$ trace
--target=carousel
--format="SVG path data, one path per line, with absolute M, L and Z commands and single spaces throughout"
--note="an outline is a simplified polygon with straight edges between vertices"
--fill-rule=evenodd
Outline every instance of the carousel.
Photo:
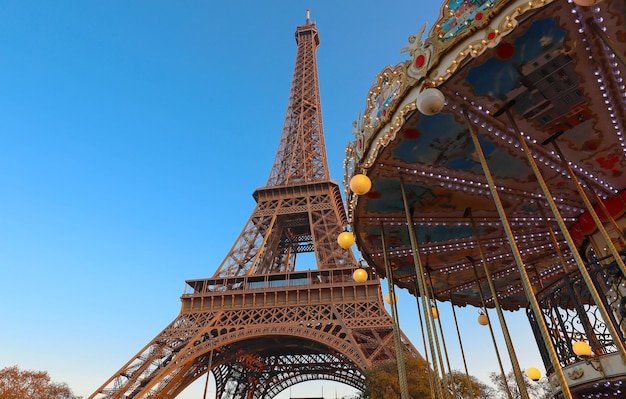
M 355 141 L 347 146 L 345 163 L 349 228 L 366 263 L 365 272 L 384 276 L 396 287 L 404 288 L 419 298 L 422 326 L 429 337 L 436 337 L 436 302 L 450 302 L 455 306 L 475 306 L 498 317 L 483 319 L 486 324 L 500 321 L 516 378 L 522 379 L 502 312 L 525 309 L 556 398 L 626 397 L 626 333 L 626 240 L 624 236 L 626 201 L 626 82 L 626 2 L 622 0 L 449 0 L 443 5 L 437 22 L 427 31 L 424 25 L 402 49 L 408 60 L 380 71 L 367 97 L 365 109 L 354 127 Z M 426 351 L 436 360 L 439 342 L 430 338 Z M 433 374 L 445 375 L 445 367 L 432 360 Z M 434 397 L 447 397 L 438 384 L 433 390 Z

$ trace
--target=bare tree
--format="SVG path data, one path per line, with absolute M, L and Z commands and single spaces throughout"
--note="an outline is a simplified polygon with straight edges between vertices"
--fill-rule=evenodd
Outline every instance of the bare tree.
M 448 374 L 447 379 L 451 396 L 455 399 L 493 399 L 496 391 L 490 386 L 484 383 L 477 378 L 470 375 L 468 380 L 467 375 L 463 372 L 454 370 L 452 373 Z
M 82 399 L 82 397 L 74 395 L 69 387 L 64 383 L 59 383 L 53 382 L 47 372 L 41 371 L 32 371 L 20 370 L 17 365 L 0 370 L 0 399 Z
M 553 397 L 552 390 L 548 379 L 544 377 L 537 381 L 532 381 L 523 371 L 524 382 L 527 388 L 528 394 L 531 399 L 549 399 Z M 491 383 L 493 383 L 500 398 L 508 399 L 508 397 L 505 385 L 501 374 L 495 372 L 490 374 Z M 514 372 L 510 371 L 506 376 L 507 382 L 513 399 L 520 399 L 521 395 L 515 377 Z

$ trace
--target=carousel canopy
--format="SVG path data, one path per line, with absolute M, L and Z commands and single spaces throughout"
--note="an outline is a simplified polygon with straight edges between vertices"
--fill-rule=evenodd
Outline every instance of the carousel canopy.
M 582 6 L 563 0 L 520 1 L 450 0 L 443 5 L 440 16 L 424 39 L 425 26 L 400 50 L 408 54 L 407 61 L 381 71 L 369 93 L 363 118 L 355 124 L 356 141 L 347 147 L 346 180 L 355 173 L 365 173 L 372 181 L 372 189 L 365 195 L 348 194 L 349 214 L 358 247 L 369 265 L 385 276 L 385 254 L 397 285 L 419 295 L 415 280 L 416 271 L 401 188 L 404 184 L 409 212 L 413 220 L 419 257 L 437 299 L 482 306 L 477 281 L 489 292 L 482 263 L 484 258 L 504 308 L 516 309 L 527 304 L 518 269 L 504 226 L 510 226 L 525 269 L 536 289 L 560 278 L 566 272 L 576 267 L 572 260 L 572 250 L 583 250 L 594 227 L 585 224 L 586 207 L 576 187 L 579 182 L 594 203 L 601 199 L 611 206 L 610 214 L 617 218 L 624 212 L 625 162 L 626 90 L 624 56 L 626 49 L 626 1 L 617 0 Z M 476 134 L 507 218 L 503 222 L 469 130 Z M 540 172 L 539 179 L 534 172 L 515 131 L 520 131 Z M 544 180 L 561 215 L 553 215 L 539 181 Z M 572 237 L 567 241 L 557 222 L 560 216 Z M 572 179 L 564 163 L 568 162 L 577 178 Z M 436 88 L 445 96 L 445 106 L 437 93 Z M 487 294 L 487 307 L 494 304 Z

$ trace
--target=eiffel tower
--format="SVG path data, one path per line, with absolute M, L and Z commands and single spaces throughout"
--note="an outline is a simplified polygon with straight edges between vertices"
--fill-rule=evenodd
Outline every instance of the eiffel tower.
M 336 240 L 347 221 L 339 186 L 330 180 L 324 143 L 317 69 L 315 52 L 319 42 L 318 31 L 307 10 L 306 24 L 296 29 L 297 55 L 285 121 L 276 157 L 266 187 L 258 189 L 253 194 L 257 205 L 241 234 L 212 278 L 186 281 L 186 289 L 181 298 L 182 306 L 178 317 L 101 386 L 90 398 L 136 399 L 141 398 L 173 399 L 196 379 L 212 371 L 216 384 L 216 398 L 270 399 L 296 383 L 312 380 L 331 380 L 364 390 L 363 371 L 379 362 L 395 359 L 392 319 L 384 308 L 379 281 L 374 274 L 364 283 L 353 282 L 352 273 L 357 266 L 353 252 L 339 247 Z M 296 270 L 296 256 L 304 253 L 314 253 L 317 269 Z M 403 336 L 403 349 L 408 355 L 421 356 L 407 338 Z

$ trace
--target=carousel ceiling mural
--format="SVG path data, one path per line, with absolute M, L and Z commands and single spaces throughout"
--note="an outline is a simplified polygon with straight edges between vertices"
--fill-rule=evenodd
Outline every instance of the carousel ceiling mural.
M 611 205 L 611 214 L 619 219 L 623 215 L 626 160 L 623 132 L 626 121 L 626 67 L 618 55 L 626 53 L 626 2 L 608 1 L 583 8 L 567 1 L 451 1 L 443 5 L 440 17 L 423 39 L 425 28 L 409 38 L 409 44 L 402 49 L 410 58 L 405 62 L 382 71 L 367 97 L 364 118 L 355 124 L 355 142 L 348 147 L 346 176 L 364 172 L 372 181 L 372 189 L 365 195 L 348 194 L 349 212 L 358 246 L 368 264 L 385 275 L 384 254 L 388 257 L 396 284 L 419 295 L 415 280 L 415 265 L 407 224 L 406 208 L 413 219 L 420 256 L 437 299 L 481 307 L 479 289 L 489 292 L 481 264 L 481 251 L 498 290 L 502 307 L 508 310 L 526 306 L 527 302 L 511 247 L 469 130 L 475 130 L 530 279 L 537 289 L 550 284 L 570 269 L 572 247 L 556 223 L 560 216 L 572 231 L 577 251 L 585 252 L 593 227 L 583 228 L 586 209 L 576 186 L 581 184 L 595 203 L 592 192 Z M 521 132 L 561 215 L 553 214 L 515 130 Z M 438 114 L 419 109 L 420 96 L 434 86 L 445 96 L 445 104 Z M 571 178 L 565 163 L 576 173 L 576 180 Z M 406 189 L 407 207 L 403 201 L 401 185 Z M 493 298 L 487 298 L 487 306 L 493 306 Z

